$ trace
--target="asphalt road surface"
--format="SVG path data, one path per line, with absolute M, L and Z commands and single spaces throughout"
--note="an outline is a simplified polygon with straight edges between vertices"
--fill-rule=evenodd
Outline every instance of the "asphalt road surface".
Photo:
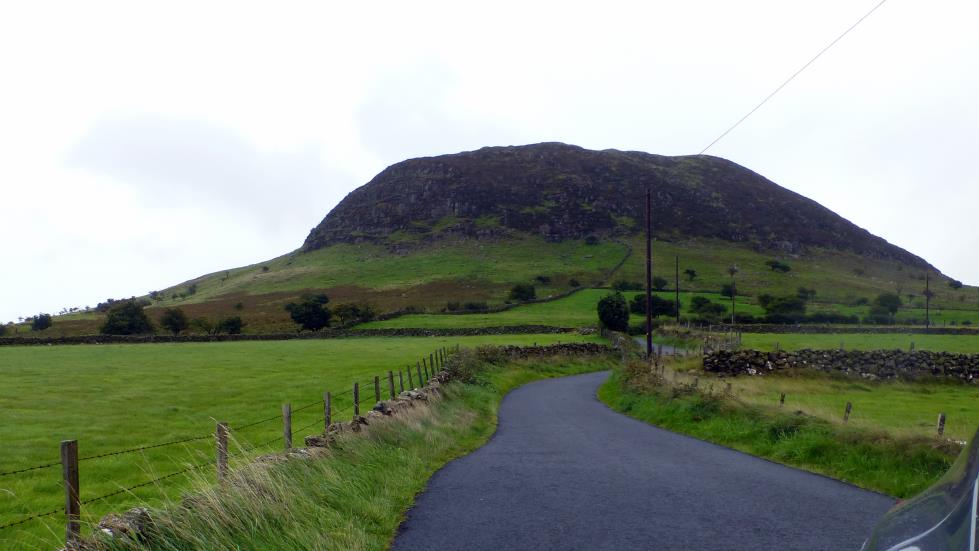
M 452 462 L 436 473 L 401 527 L 392 549 L 399 551 L 466 550 L 838 550 L 857 549 L 894 500 L 828 478 L 789 468 L 715 445 L 659 429 L 610 410 L 594 397 L 607 372 L 535 382 L 514 390 L 501 402 L 498 431 L 488 444 L 470 455 Z

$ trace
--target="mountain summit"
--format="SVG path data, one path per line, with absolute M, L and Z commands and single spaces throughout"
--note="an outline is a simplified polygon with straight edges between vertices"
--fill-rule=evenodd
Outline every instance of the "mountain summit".
M 407 160 L 388 167 L 368 183 L 349 194 L 308 236 L 302 250 L 311 251 L 339 243 L 382 242 L 392 235 L 422 238 L 440 233 L 480 237 L 504 234 L 514 230 L 542 236 L 551 241 L 637 234 L 642 231 L 645 188 L 652 189 L 654 233 L 665 239 L 687 237 L 715 238 L 782 253 L 802 253 L 810 247 L 838 250 L 923 268 L 930 267 L 926 261 L 857 226 L 814 201 L 788 190 L 736 163 L 708 155 L 668 157 L 641 152 L 612 150 L 596 151 L 558 142 L 520 146 L 488 147 L 469 152 Z

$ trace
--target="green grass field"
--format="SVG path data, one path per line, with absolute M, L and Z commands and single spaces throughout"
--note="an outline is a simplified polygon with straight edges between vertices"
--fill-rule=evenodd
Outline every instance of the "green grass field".
M 917 350 L 941 351 L 970 354 L 979 353 L 979 335 L 892 334 L 802 334 L 742 333 L 742 344 L 744 348 L 769 351 L 774 350 L 777 344 L 780 349 L 790 351 L 802 349 L 838 349 L 842 343 L 845 349 L 860 350 L 900 349 L 909 350 L 912 342 Z
M 270 442 L 253 453 L 281 448 L 281 403 L 290 402 L 294 409 L 311 405 L 293 415 L 296 442 L 322 425 L 322 392 L 333 391 L 338 417 L 348 417 L 352 382 L 361 381 L 363 402 L 373 406 L 372 377 L 402 368 L 441 346 L 492 344 L 522 344 L 599 339 L 565 334 L 443 338 L 379 338 L 172 344 L 30 347 L 0 347 L 0 443 L 0 473 L 59 460 L 59 441 L 77 438 L 81 457 L 202 435 L 202 441 L 81 462 L 81 500 L 90 499 L 164 475 L 213 457 L 213 441 L 209 438 L 217 421 L 227 421 L 234 428 L 270 417 L 270 421 L 234 432 L 235 449 Z M 63 508 L 60 468 L 56 466 L 12 476 L 0 476 L 0 526 L 32 514 Z M 0 531 L 0 548 L 51 549 L 63 533 L 61 514 Z M 177 476 L 159 486 L 151 485 L 82 507 L 85 521 L 96 521 L 103 513 L 123 509 L 128 504 L 165 497 L 176 498 L 185 487 L 186 477 Z M 210 466 L 200 471 L 210 475 Z
M 605 296 L 613 292 L 607 289 L 586 289 L 568 297 L 549 302 L 524 305 L 503 312 L 483 314 L 414 314 L 383 321 L 372 322 L 358 326 L 360 328 L 475 328 L 520 325 L 545 325 L 576 328 L 597 325 L 597 303 Z M 681 292 L 681 304 L 687 307 L 692 296 L 704 296 L 725 305 L 729 305 L 731 300 L 716 293 L 695 293 Z M 737 298 L 738 312 L 758 314 L 762 312 L 760 307 L 752 303 L 750 297 Z M 668 300 L 674 300 L 674 292 L 656 292 L 658 296 Z M 623 295 L 629 300 L 642 293 L 624 291 Z M 632 314 L 631 322 L 637 324 L 642 322 L 642 316 Z
M 777 407 L 780 394 L 786 393 L 785 409 L 789 411 L 800 410 L 841 425 L 846 402 L 852 402 L 853 408 L 848 423 L 854 426 L 887 431 L 898 435 L 935 435 L 939 412 L 947 415 L 945 433 L 950 437 L 960 440 L 968 440 L 979 428 L 979 387 L 959 383 L 929 382 L 906 383 L 897 381 L 875 382 L 812 374 L 803 377 L 794 376 L 741 377 L 725 379 L 722 383 L 731 382 L 736 395 L 746 402 L 762 406 Z M 722 382 L 718 382 L 716 388 L 721 389 Z

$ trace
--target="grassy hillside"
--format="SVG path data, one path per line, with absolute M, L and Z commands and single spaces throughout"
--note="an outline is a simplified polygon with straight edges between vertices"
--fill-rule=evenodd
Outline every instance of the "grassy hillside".
M 542 238 L 514 233 L 508 238 L 482 240 L 447 238 L 405 248 L 395 240 L 387 244 L 340 244 L 308 252 L 295 252 L 269 261 L 204 276 L 156 292 L 148 313 L 157 320 L 165 307 L 180 307 L 191 317 L 216 318 L 238 314 L 246 321 L 245 332 L 257 333 L 295 330 L 283 306 L 308 292 L 326 292 L 334 304 L 366 300 L 382 312 L 414 307 L 422 312 L 439 313 L 448 302 L 476 301 L 496 305 L 506 302 L 510 288 L 517 283 L 535 283 L 539 298 L 571 290 L 573 280 L 583 286 L 594 286 L 626 258 L 626 262 L 608 280 L 644 281 L 643 239 L 635 238 L 630 242 L 604 240 L 590 246 L 583 241 L 548 242 Z M 907 306 L 898 313 L 898 322 L 919 322 L 924 319 L 924 271 L 892 260 L 877 260 L 837 251 L 813 250 L 802 256 L 777 256 L 719 240 L 660 240 L 654 241 L 654 275 L 667 279 L 673 287 L 675 257 L 680 256 L 681 288 L 684 292 L 717 293 L 729 281 L 728 266 L 737 265 L 736 283 L 742 296 L 739 312 L 758 315 L 763 313 L 753 300 L 759 294 L 793 294 L 801 287 L 816 289 L 816 301 L 809 310 L 865 315 L 868 307 L 859 304 L 883 292 L 898 292 Z M 590 302 L 583 297 L 557 307 L 535 306 L 497 318 L 455 317 L 448 319 L 411 317 L 421 327 L 508 325 L 531 319 L 547 325 L 588 325 Z M 937 323 L 979 323 L 979 287 L 964 287 L 954 291 L 938 273 L 932 273 L 932 319 Z M 88 312 L 55 317 L 55 325 L 44 334 L 69 335 L 97 332 L 103 314 Z M 772 271 L 765 263 L 775 259 L 791 268 L 785 273 Z M 693 280 L 684 274 L 687 269 L 697 272 Z M 23 325 L 15 329 L 17 335 L 29 331 Z M 404 321 L 380 326 L 404 327 Z
M 81 499 L 85 500 L 177 471 L 212 457 L 215 421 L 228 421 L 233 428 L 269 418 L 263 423 L 233 432 L 236 449 L 259 444 L 255 454 L 282 447 L 281 403 L 292 402 L 297 440 L 322 424 L 322 391 L 335 392 L 337 417 L 349 418 L 352 382 L 361 381 L 363 402 L 373 406 L 373 376 L 402 368 L 441 346 L 495 344 L 523 344 L 598 339 L 571 335 L 517 335 L 490 337 L 430 338 L 383 338 L 257 342 L 0 348 L 0 370 L 4 383 L 0 388 L 0 473 L 57 461 L 59 441 L 77 438 L 81 457 L 201 435 L 203 440 L 81 462 Z M 59 467 L 52 467 L 0 478 L 0 526 L 35 513 L 56 509 L 63 501 Z M 178 499 L 188 480 L 180 476 L 84 506 L 84 521 L 97 520 L 100 515 L 146 500 L 151 502 L 165 496 Z M 58 515 L 0 531 L 0 549 L 52 549 L 62 531 Z M 67 384 L 72 390 L 52 391 Z M 211 468 L 199 472 L 210 478 Z

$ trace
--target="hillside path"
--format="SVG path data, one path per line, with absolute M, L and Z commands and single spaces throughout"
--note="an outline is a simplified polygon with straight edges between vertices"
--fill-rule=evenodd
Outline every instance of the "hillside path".
M 610 410 L 594 395 L 608 373 L 596 373 L 535 382 L 512 391 L 500 406 L 498 430 L 490 442 L 470 455 L 451 462 L 435 474 L 402 525 L 392 548 L 397 551 L 466 550 L 589 550 L 636 549 L 677 550 L 858 550 L 879 517 L 893 505 L 893 499 L 824 477 L 780 465 L 719 446 L 660 429 Z

